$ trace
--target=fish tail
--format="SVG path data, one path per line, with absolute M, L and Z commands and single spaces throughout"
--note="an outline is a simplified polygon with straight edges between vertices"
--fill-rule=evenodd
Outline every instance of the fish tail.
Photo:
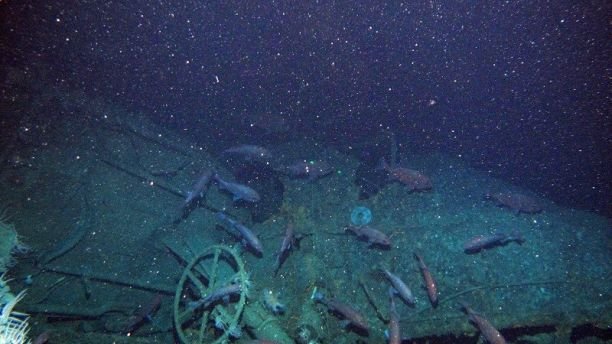
M 464 300 L 459 300 L 457 302 L 461 310 L 462 310 L 469 314 L 473 313 L 473 311 L 470 307 L 468 303 Z
M 509 239 L 513 240 L 520 244 L 522 244 L 525 240 L 523 236 L 518 230 L 514 230 L 510 235 Z
M 186 194 L 185 201 L 184 199 L 184 204 L 185 206 L 189 204 L 191 201 L 192 196 L 192 192 L 190 191 L 189 190 Z
M 390 297 L 391 301 L 393 301 L 393 297 L 395 297 L 398 293 L 396 289 L 391 286 L 389 286 L 388 291 L 388 296 Z
M 213 171 L 212 179 L 216 181 L 217 183 L 221 184 L 225 183 L 224 182 L 221 178 L 218 173 Z
M 422 257 L 418 252 L 415 252 L 413 253 L 415 258 L 418 262 L 420 267 L 423 268 L 424 268 L 424 261 Z
M 275 263 L 273 274 L 275 278 L 276 277 L 281 266 L 280 261 L 278 258 L 277 261 Z

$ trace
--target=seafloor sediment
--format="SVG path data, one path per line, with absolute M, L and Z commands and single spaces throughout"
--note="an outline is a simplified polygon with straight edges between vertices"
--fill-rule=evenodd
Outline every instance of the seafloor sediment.
M 385 267 L 400 276 L 417 296 L 415 307 L 396 301 L 403 336 L 407 338 L 475 334 L 476 330 L 458 306 L 458 301 L 467 302 L 500 329 L 554 328 L 551 335 L 568 338 L 573 328 L 589 323 L 604 328 L 611 326 L 610 220 L 588 212 L 560 207 L 544 198 L 470 167 L 460 159 L 435 152 L 403 152 L 400 161 L 430 176 L 434 189 L 424 192 L 410 192 L 400 183 L 388 183 L 374 197 L 359 201 L 359 188 L 354 182 L 358 161 L 351 155 L 304 140 L 274 144 L 275 166 L 285 165 L 299 159 L 330 161 L 336 172 L 318 180 L 291 179 L 272 170 L 262 171 L 251 185 L 263 195 L 260 205 L 235 204 L 227 194 L 212 186 L 198 205 L 183 209 L 183 197 L 203 170 L 210 167 L 229 179 L 240 166 L 230 165 L 218 153 L 232 143 L 213 139 L 181 137 L 137 115 L 100 101 L 75 101 L 74 93 L 54 90 L 58 108 L 71 106 L 73 118 L 55 122 L 39 143 L 12 145 L 10 154 L 26 160 L 25 164 L 3 168 L 0 204 L 8 204 L 21 238 L 40 254 L 49 253 L 69 240 L 75 228 L 85 228 L 85 234 L 71 247 L 47 262 L 25 257 L 11 273 L 13 290 L 25 289 L 24 276 L 34 275 L 26 299 L 17 307 L 32 314 L 32 335 L 51 328 L 62 343 L 79 342 L 78 337 L 113 336 L 127 340 L 122 331 L 129 318 L 159 293 L 162 301 L 151 323 L 145 323 L 132 333 L 131 341 L 170 343 L 173 339 L 172 305 L 176 284 L 185 265 L 163 242 L 191 243 L 193 251 L 220 243 L 238 248 L 242 245 L 215 219 L 215 211 L 222 209 L 254 230 L 264 245 L 263 257 L 244 250 L 242 254 L 252 285 L 249 303 L 258 303 L 264 289 L 277 293 L 286 311 L 268 316 L 291 337 L 307 318 L 314 323 L 322 342 L 347 343 L 381 343 L 388 318 L 388 284 L 377 269 Z M 366 317 L 370 327 L 368 336 L 341 328 L 340 320 L 310 299 L 314 288 L 355 307 Z M 390 248 L 373 247 L 344 231 L 354 206 L 366 206 L 373 212 L 372 226 L 387 234 L 393 243 Z M 537 214 L 520 214 L 483 199 L 485 192 L 512 191 L 533 196 L 545 209 Z M 519 231 L 524 239 L 523 243 L 511 242 L 472 254 L 464 252 L 463 243 L 477 235 Z M 274 277 L 275 255 L 289 222 L 303 237 Z M 431 307 L 414 253 L 421 253 L 438 285 L 439 305 Z M 16 173 L 20 175 L 20 184 L 12 182 Z

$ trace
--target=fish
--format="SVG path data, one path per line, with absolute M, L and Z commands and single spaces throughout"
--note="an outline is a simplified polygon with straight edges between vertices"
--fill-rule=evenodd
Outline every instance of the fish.
M 328 175 L 334 172 L 334 168 L 330 164 L 326 162 L 321 160 L 317 160 L 309 161 L 302 160 L 285 167 L 284 173 L 290 177 L 295 178 L 302 178 L 307 179 L 311 181 L 316 180 L 323 177 Z
M 291 128 L 289 121 L 282 116 L 282 114 L 271 114 L 262 114 L 255 116 L 246 117 L 249 126 L 255 128 L 259 129 L 264 135 L 283 134 L 289 132 Z
M 521 213 L 530 214 L 534 214 L 542 212 L 543 208 L 540 203 L 533 198 L 519 193 L 509 192 L 499 192 L 497 193 L 486 193 L 484 196 L 485 200 L 490 200 L 496 203 L 498 206 L 507 208 L 512 210 L 518 215 Z
M 175 177 L 178 173 L 191 164 L 193 163 L 189 161 L 186 161 L 186 162 L 179 166 L 175 168 L 163 169 L 155 169 L 150 171 L 151 175 L 156 177 L 171 178 Z
M 247 161 L 266 161 L 271 159 L 272 155 L 270 151 L 264 147 L 255 145 L 244 144 L 242 145 L 234 146 L 227 149 L 222 152 L 223 155 L 227 155 L 229 154 L 239 156 Z
M 408 187 L 410 191 L 424 191 L 431 190 L 433 186 L 430 178 L 418 171 L 402 167 L 398 167 L 390 166 L 383 157 L 381 160 L 379 168 L 387 172 L 391 180 L 396 181 Z
M 429 299 L 433 307 L 436 307 L 438 302 L 437 293 L 437 286 L 435 280 L 434 280 L 430 271 L 426 265 L 421 255 L 414 253 L 414 255 L 418 262 L 420 270 L 423 276 Z
M 514 231 L 510 234 L 499 232 L 489 235 L 479 235 L 472 238 L 465 242 L 463 246 L 465 252 L 469 254 L 479 252 L 484 249 L 492 248 L 498 246 L 503 246 L 510 242 L 514 241 L 521 244 L 526 240 L 522 236 L 519 231 Z
M 390 248 L 391 244 L 390 238 L 382 232 L 378 230 L 368 226 L 358 226 L 350 225 L 345 227 L 345 231 L 349 231 L 353 233 L 358 237 L 364 239 L 368 242 L 368 247 L 371 247 L 375 245 L 378 245 L 385 248 Z
M 397 312 L 394 299 L 394 295 L 395 293 L 393 287 L 389 287 L 389 298 L 390 302 L 389 311 L 388 336 L 388 344 L 401 344 L 402 341 L 400 333 L 400 328 L 399 324 L 400 320 L 399 315 Z
M 220 188 L 225 190 L 229 192 L 233 195 L 233 201 L 243 200 L 245 201 L 254 203 L 260 201 L 261 197 L 256 191 L 248 186 L 242 184 L 231 182 L 226 181 L 221 178 L 218 174 L 214 174 L 214 178 L 217 182 Z
M 184 206 L 190 205 L 195 199 L 203 197 L 209 183 L 214 173 L 213 170 L 207 169 L 201 175 L 197 182 L 192 187 L 191 191 L 188 191 L 184 202 Z
M 49 342 L 51 335 L 49 330 L 47 330 L 38 335 L 32 343 L 33 344 L 44 344 Z
M 476 325 L 488 343 L 495 344 L 504 344 L 507 342 L 504 338 L 496 328 L 486 319 L 480 315 L 470 308 L 468 304 L 464 302 L 459 302 L 462 308 L 467 314 L 470 321 Z
M 387 279 L 388 280 L 398 296 L 405 302 L 409 305 L 413 306 L 416 304 L 416 300 L 412 292 L 409 287 L 405 283 L 405 282 L 396 275 L 392 273 L 386 268 L 381 268 L 382 271 Z
M 280 268 L 288 256 L 290 252 L 295 245 L 297 240 L 294 232 L 294 228 L 293 224 L 289 223 L 286 228 L 285 236 L 283 238 L 280 249 L 278 252 L 277 257 L 275 264 L 274 275 L 276 276 Z
M 151 321 L 154 314 L 158 311 L 161 306 L 162 300 L 162 295 L 158 293 L 154 297 L 149 303 L 144 306 L 140 307 L 137 312 L 129 318 L 127 325 L 123 328 L 123 333 L 127 334 L 132 333 L 141 327 L 147 322 Z
M 239 222 L 231 218 L 222 212 L 218 212 L 216 215 L 219 220 L 227 223 L 237 232 L 236 235 L 240 237 L 243 245 L 251 247 L 259 256 L 263 255 L 263 245 L 253 231 Z
M 322 304 L 326 306 L 330 312 L 334 313 L 344 319 L 343 324 L 346 327 L 351 326 L 356 329 L 363 332 L 367 333 L 369 331 L 369 327 L 368 323 L 364 317 L 356 310 L 350 306 L 335 299 L 329 299 L 325 298 L 321 292 L 315 292 L 312 297 L 314 301 Z
M 222 300 L 226 303 L 228 303 L 231 296 L 238 294 L 242 292 L 242 286 L 238 283 L 234 283 L 226 286 L 221 287 L 217 289 L 210 294 L 198 300 L 189 302 L 187 308 L 192 311 L 202 307 L 206 309 L 211 305 Z

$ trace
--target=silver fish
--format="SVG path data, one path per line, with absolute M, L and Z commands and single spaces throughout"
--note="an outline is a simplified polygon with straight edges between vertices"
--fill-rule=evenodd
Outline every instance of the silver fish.
M 234 201 L 241 200 L 252 202 L 258 202 L 261 198 L 259 194 L 253 189 L 247 186 L 242 184 L 225 181 L 216 174 L 215 173 L 214 178 L 217 182 L 220 188 L 226 190 L 232 194 Z
M 484 249 L 492 248 L 493 247 L 506 245 L 508 243 L 514 241 L 521 244 L 525 241 L 519 231 L 514 231 L 509 234 L 499 232 L 489 235 L 479 235 L 474 237 L 470 239 L 464 243 L 464 251 L 467 253 L 476 253 Z
M 396 275 L 392 273 L 386 269 L 381 269 L 390 283 L 402 300 L 406 302 L 411 305 L 414 305 L 416 302 L 415 298 L 412 292 L 404 282 Z
M 216 215 L 218 219 L 227 222 L 237 233 L 242 239 L 243 244 L 252 247 L 259 255 L 263 255 L 263 246 L 253 231 L 239 222 L 231 218 L 222 212 L 218 212 Z
M 198 180 L 193 186 L 191 190 L 187 192 L 186 198 L 184 202 L 184 206 L 191 204 L 194 200 L 203 196 L 205 192 L 213 174 L 213 170 L 205 170 L 202 174 Z
M 265 161 L 270 159 L 272 155 L 269 150 L 261 146 L 244 144 L 228 148 L 221 153 L 224 154 L 232 154 L 241 157 L 247 161 Z

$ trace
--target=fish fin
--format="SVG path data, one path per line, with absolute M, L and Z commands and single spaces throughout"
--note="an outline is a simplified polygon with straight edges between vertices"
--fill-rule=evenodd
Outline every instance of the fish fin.
M 224 295 L 222 299 L 224 303 L 225 304 L 227 305 L 229 303 L 230 299 L 229 295 Z
M 414 257 L 419 263 L 423 262 L 423 259 L 421 254 L 417 251 L 413 252 Z
M 349 326 L 351 323 L 351 321 L 347 320 L 342 320 L 338 323 L 340 323 L 341 327 L 345 328 L 349 327 Z
M 521 243 L 525 242 L 525 238 L 522 235 L 517 229 L 510 234 L 511 239 L 512 239 L 518 243 L 519 244 L 523 244 Z
M 317 287 L 315 287 L 311 296 L 311 299 L 315 301 L 315 302 L 319 302 L 323 303 L 325 298 L 324 294 L 321 292 L 319 292 Z
M 460 300 L 456 302 L 459 305 L 460 309 L 467 311 L 469 309 L 470 309 L 469 305 L 466 301 L 462 300 Z

